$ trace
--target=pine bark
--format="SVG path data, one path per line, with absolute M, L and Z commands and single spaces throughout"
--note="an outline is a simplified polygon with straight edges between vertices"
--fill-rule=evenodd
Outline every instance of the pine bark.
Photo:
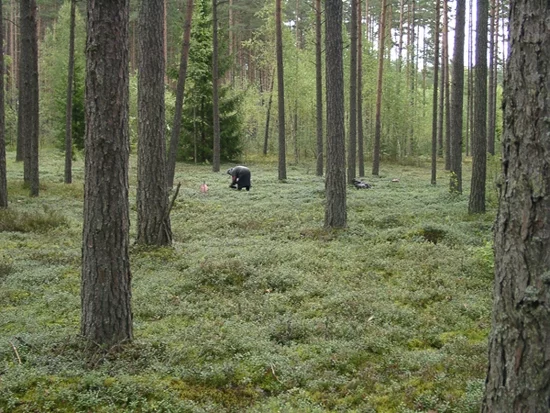
M 438 145 L 438 102 L 439 58 L 439 49 L 440 5 L 439 0 L 436 0 L 434 39 L 434 69 L 433 90 L 432 113 L 432 136 L 431 182 L 432 186 L 436 184 Z M 442 134 L 442 127 L 441 132 Z
M 342 28 L 343 6 L 341 0 L 326 0 L 325 4 L 326 22 L 325 44 L 326 56 L 326 84 L 327 116 L 327 172 L 325 185 L 326 195 L 325 228 L 342 228 L 346 226 L 347 217 L 346 204 L 346 180 L 345 147 L 344 104 L 343 54 Z
M 541 413 L 550 411 L 550 278 L 550 124 L 547 117 L 550 112 L 550 85 L 547 75 L 550 69 L 550 28 L 548 3 L 532 0 L 519 0 L 510 3 L 510 41 L 511 49 L 505 78 L 504 95 L 504 121 L 502 174 L 495 237 L 495 273 L 492 327 L 489 339 L 489 362 L 482 408 L 482 413 L 519 412 Z
M 129 155 L 128 100 L 129 93 L 128 62 L 128 36 L 129 0 L 88 0 L 86 53 L 87 57 L 86 97 L 85 182 L 81 299 L 82 303 L 81 332 L 86 339 L 101 345 L 109 346 L 132 339 L 131 280 L 129 253 L 128 159 Z
M 283 59 L 282 32 L 282 0 L 276 0 L 276 49 L 277 71 L 278 99 L 278 171 L 278 180 L 284 180 L 287 178 L 286 167 L 286 159 L 285 116 L 284 76 Z
M 137 203 L 137 230 L 136 243 L 140 244 L 161 246 L 172 244 L 172 235 L 168 207 L 168 192 L 166 180 L 165 115 L 164 93 L 165 63 L 163 52 L 164 35 L 162 29 L 164 10 L 164 0 L 141 0 L 139 14 L 138 98 L 138 178 L 136 199 Z
M 357 37 L 358 41 L 357 48 L 357 152 L 358 174 L 361 178 L 365 175 L 364 162 L 364 139 L 363 116 L 363 100 L 362 65 L 363 67 L 362 50 L 363 46 L 362 39 L 362 21 L 361 0 L 357 0 Z
M 38 62 L 37 23 L 37 11 L 36 0 L 22 0 L 20 6 L 21 53 L 20 66 L 20 83 L 18 120 L 19 130 L 18 138 L 23 142 L 24 172 L 24 179 L 30 189 L 30 196 L 39 196 L 39 164 L 38 160 L 39 146 L 39 122 Z
M 177 152 L 179 144 L 179 140 L 181 129 L 181 123 L 183 108 L 184 94 L 190 44 L 191 27 L 193 11 L 193 0 L 187 0 L 187 4 L 184 25 L 184 30 L 177 83 L 176 90 L 176 99 L 174 113 L 174 117 L 168 153 L 167 169 L 166 176 L 168 188 L 172 188 L 174 184 L 174 180 Z
M 315 25 L 316 47 L 315 51 L 316 59 L 316 139 L 317 146 L 316 155 L 316 176 L 323 176 L 324 163 L 323 132 L 323 103 L 322 94 L 323 90 L 322 81 L 322 34 L 321 17 L 322 13 L 321 4 L 321 0 L 316 0 L 315 5 L 315 17 L 316 21 Z
M 471 188 L 469 202 L 469 213 L 485 213 L 486 160 L 487 138 L 487 32 L 488 12 L 489 4 L 488 0 L 477 0 L 476 48 L 476 59 L 475 80 L 474 117 L 475 123 L 474 132 L 472 136 L 472 165 Z
M 213 113 L 213 155 L 212 168 L 213 172 L 219 172 L 220 168 L 221 140 L 220 133 L 219 102 L 219 72 L 218 65 L 219 67 L 218 58 L 218 28 L 217 5 L 217 0 L 212 0 L 212 14 L 213 34 L 212 71 L 212 91 Z
M 464 78 L 464 41 L 466 0 L 457 0 L 456 12 L 455 39 L 453 54 L 451 102 L 451 169 L 450 188 L 451 192 L 462 193 L 462 121 Z
M 375 124 L 375 132 L 373 154 L 373 160 L 372 175 L 379 176 L 380 160 L 381 121 L 382 99 L 383 75 L 384 49 L 386 29 L 386 0 L 382 0 L 381 20 L 379 34 L 378 72 L 377 85 L 376 105 Z
M 8 202 L 7 179 L 6 162 L 6 150 L 5 127 L 5 106 L 4 77 L 4 49 L 0 47 L 0 208 L 8 208 Z M 3 31 L 4 27 L 2 9 L 2 1 L 0 0 L 0 46 L 4 41 L 4 36 Z
M 487 152 L 494 156 L 495 152 L 495 122 L 496 120 L 495 101 L 496 87 L 495 89 L 496 79 L 495 73 L 496 57 L 495 50 L 496 52 L 497 28 L 497 4 L 496 0 L 491 0 L 491 16 L 489 34 L 489 85 L 487 101 Z
M 266 114 L 266 120 L 264 136 L 263 155 L 267 155 L 268 151 L 268 141 L 270 128 L 271 112 L 272 105 L 273 99 L 273 92 L 274 86 L 275 74 L 273 73 L 271 77 L 270 93 L 268 101 L 267 109 Z
M 70 21 L 69 50 L 67 84 L 65 130 L 65 158 L 64 179 L 64 183 L 68 184 L 72 183 L 72 145 L 72 121 L 73 99 L 74 66 L 75 20 L 75 16 L 76 0 L 71 0 Z
M 350 41 L 350 64 L 349 97 L 349 139 L 347 173 L 347 181 L 350 185 L 355 177 L 356 179 L 356 163 L 357 141 L 357 1 L 361 0 L 351 0 Z

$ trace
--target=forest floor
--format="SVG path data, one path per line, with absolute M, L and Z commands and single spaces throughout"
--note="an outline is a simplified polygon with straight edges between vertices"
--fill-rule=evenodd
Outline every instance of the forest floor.
M 175 242 L 172 248 L 131 248 L 134 342 L 104 351 L 87 347 L 79 335 L 80 309 L 80 272 L 83 190 L 83 160 L 75 162 L 74 184 L 63 185 L 63 157 L 53 150 L 42 153 L 40 197 L 31 199 L 22 183 L 22 165 L 8 152 L 9 209 L 0 211 L 0 412 L 399 412 L 478 412 L 485 378 L 493 276 L 492 229 L 496 207 L 496 190 L 488 183 L 489 213 L 468 216 L 469 166 L 465 165 L 464 195 L 451 195 L 448 190 L 449 174 L 440 171 L 436 187 L 430 184 L 430 168 L 382 164 L 381 178 L 366 178 L 375 188 L 347 191 L 348 229 L 336 231 L 324 230 L 324 181 L 314 175 L 314 166 L 288 166 L 288 181 L 278 182 L 276 164 L 251 163 L 253 186 L 251 192 L 230 190 L 226 164 L 220 173 L 213 173 L 210 166 L 178 164 L 176 179 L 183 185 L 171 216 Z M 135 239 L 135 158 L 130 171 L 131 239 Z M 208 194 L 200 193 L 199 186 L 205 180 L 209 186 Z

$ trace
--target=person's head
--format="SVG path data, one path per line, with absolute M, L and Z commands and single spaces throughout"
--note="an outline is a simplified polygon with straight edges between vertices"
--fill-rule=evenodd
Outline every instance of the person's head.
M 230 168 L 227 170 L 227 174 L 231 175 L 233 171 L 234 168 Z

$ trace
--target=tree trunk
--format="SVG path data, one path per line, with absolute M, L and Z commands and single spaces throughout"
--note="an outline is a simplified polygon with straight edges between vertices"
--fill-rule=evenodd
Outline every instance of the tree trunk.
M 316 176 L 323 176 L 324 162 L 323 137 L 323 105 L 322 94 L 323 90 L 322 81 L 322 36 L 321 17 L 322 13 L 321 4 L 321 0 L 316 0 L 315 4 L 316 10 L 316 27 L 316 48 L 315 52 L 316 56 L 316 135 L 317 139 L 316 168 Z
M 164 92 L 165 64 L 163 53 L 164 36 L 163 32 L 164 0 L 142 0 L 139 12 L 138 98 L 138 176 L 136 200 L 137 204 L 137 230 L 136 243 L 140 244 L 161 246 L 172 244 L 172 235 L 168 207 L 168 192 L 166 181 L 165 116 Z
M 504 118 L 502 184 L 499 194 L 499 210 L 496 222 L 495 247 L 495 273 L 492 327 L 489 339 L 489 363 L 481 412 L 486 413 L 508 412 L 513 413 L 528 412 L 541 413 L 550 411 L 550 322 L 550 286 L 549 281 L 550 255 L 550 177 L 550 125 L 547 118 L 550 108 L 550 86 L 547 75 L 550 69 L 550 34 L 548 2 L 530 0 L 518 0 L 510 4 L 510 31 L 511 53 L 508 61 L 504 93 Z
M 234 19 L 233 4 L 233 0 L 229 0 L 229 9 L 228 11 L 229 15 L 228 20 L 229 18 L 228 39 L 228 43 L 230 63 L 228 73 L 229 71 L 229 77 L 231 85 L 234 86 L 234 81 L 235 77 L 234 72 L 235 62 L 234 33 Z
M 21 49 L 20 72 L 20 101 L 18 123 L 20 127 L 19 138 L 24 144 L 24 180 L 30 186 L 30 196 L 39 196 L 39 167 L 38 163 L 39 141 L 39 132 L 38 105 L 39 101 L 38 84 L 38 48 L 37 39 L 36 0 L 21 0 Z
M 263 156 L 267 155 L 268 149 L 268 139 L 269 137 L 271 112 L 273 97 L 274 81 L 275 77 L 275 73 L 273 73 L 271 78 L 270 93 L 267 110 L 266 117 L 265 132 L 264 137 Z
M 438 97 L 439 53 L 439 38 L 440 16 L 440 7 L 439 0 L 436 0 L 435 9 L 435 19 L 434 26 L 435 24 L 434 39 L 434 71 L 433 90 L 432 113 L 432 131 L 431 176 L 431 184 L 435 185 L 437 180 L 436 176 L 437 172 L 438 139 Z M 442 134 L 442 127 L 441 132 Z
M 401 72 L 402 64 L 402 54 L 403 42 L 404 20 L 404 8 L 405 2 L 404 0 L 400 0 L 399 15 L 399 26 L 398 49 L 397 64 L 397 68 L 398 72 Z
M 451 169 L 450 188 L 451 192 L 462 193 L 462 121 L 464 78 L 464 37 L 466 0 L 457 0 L 456 12 L 455 39 L 453 54 L 451 101 Z
M 470 138 L 473 133 L 473 129 L 474 120 L 473 116 L 474 96 L 474 89 L 473 84 L 474 80 L 473 59 L 473 0 L 469 0 L 468 37 L 468 67 L 467 100 L 466 123 L 466 140 L 465 145 L 466 157 L 470 156 Z
M 349 102 L 349 143 L 348 152 L 347 175 L 347 180 L 348 184 L 351 184 L 353 179 L 356 178 L 356 173 L 357 127 L 357 1 L 361 0 L 351 0 L 350 8 L 351 7 L 350 35 L 351 39 L 350 46 L 350 69 Z
M 450 75 L 449 66 L 449 47 L 448 40 L 449 26 L 448 21 L 449 15 L 448 8 L 448 4 L 446 0 L 443 0 L 443 7 L 444 18 L 443 29 L 443 46 L 444 50 L 443 54 L 444 68 L 442 75 L 444 78 L 444 86 L 441 92 L 445 94 L 445 109 L 444 107 L 445 117 L 445 170 L 449 171 L 451 163 L 450 148 L 450 136 L 451 132 L 450 115 L 450 90 L 449 73 Z
M 87 27 L 86 128 L 85 186 L 83 235 L 81 300 L 82 304 L 81 333 L 87 339 L 100 345 L 109 346 L 132 339 L 131 280 L 129 261 L 129 249 L 128 159 L 129 155 L 128 99 L 129 92 L 128 63 L 128 36 L 129 0 L 88 0 Z
M 326 194 L 325 223 L 325 228 L 345 228 L 347 219 L 346 202 L 345 128 L 344 123 L 344 98 L 342 25 L 343 7 L 341 0 L 325 0 L 326 24 L 325 43 L 326 57 L 326 83 L 327 115 L 327 173 L 325 185 Z
M 6 163 L 6 154 L 5 123 L 5 106 L 4 102 L 5 98 L 4 87 L 4 51 L 3 47 L 0 51 L 0 208 L 8 208 L 7 178 Z M 3 44 L 4 40 L 3 33 L 3 26 L 2 1 L 0 0 L 0 44 Z
M 382 0 L 381 20 L 379 34 L 379 53 L 377 89 L 376 101 L 375 132 L 373 154 L 373 160 L 372 175 L 379 175 L 380 161 L 380 151 L 381 129 L 381 115 L 382 97 L 383 75 L 384 51 L 386 28 L 386 0 Z
M 212 39 L 213 43 L 212 60 L 212 85 L 213 95 L 212 99 L 213 107 L 213 155 L 212 168 L 213 172 L 220 172 L 220 166 L 221 141 L 220 132 L 219 105 L 219 81 L 218 58 L 218 28 L 217 5 L 217 0 L 212 0 L 212 11 L 213 15 L 212 19 L 213 29 L 213 35 Z
M 474 115 L 475 123 L 474 132 L 472 136 L 472 166 L 471 189 L 469 201 L 469 213 L 485 213 L 486 160 L 487 138 L 487 34 L 488 12 L 489 4 L 488 0 L 477 0 L 476 46 L 475 93 Z
M 74 48 L 75 26 L 75 16 L 76 0 L 71 0 L 70 21 L 69 50 L 68 66 L 67 85 L 67 90 L 65 128 L 65 158 L 64 183 L 68 184 L 72 183 L 72 121 L 73 99 L 74 64 Z
M 276 0 L 276 48 L 277 70 L 278 96 L 278 113 L 279 127 L 278 140 L 279 144 L 278 153 L 278 180 L 284 180 L 287 178 L 286 169 L 286 155 L 285 122 L 285 107 L 284 84 L 283 56 L 282 39 L 282 15 L 281 6 L 282 0 Z
M 494 86 L 496 82 L 495 71 L 495 51 L 497 27 L 497 4 L 496 0 L 491 0 L 490 26 L 489 67 L 488 104 L 487 113 L 488 117 L 487 134 L 487 150 L 489 154 L 494 155 L 495 153 L 495 122 L 496 112 L 494 109 L 495 102 L 494 98 L 495 90 Z
M 172 188 L 174 184 L 175 169 L 177 153 L 181 128 L 185 83 L 188 63 L 188 59 L 190 44 L 191 25 L 193 12 L 193 0 L 188 0 L 187 5 L 184 26 L 184 30 L 177 85 L 176 90 L 176 99 L 174 113 L 174 118 L 168 154 L 167 170 L 166 174 L 167 184 L 167 188 Z
M 362 50 L 363 46 L 362 39 L 362 21 L 361 0 L 357 0 L 357 37 L 358 41 L 357 48 L 358 51 L 357 56 L 357 150 L 358 174 L 361 178 L 365 175 L 364 164 L 364 141 L 363 118 L 362 113 L 363 109 L 362 102 L 363 104 L 362 69 Z

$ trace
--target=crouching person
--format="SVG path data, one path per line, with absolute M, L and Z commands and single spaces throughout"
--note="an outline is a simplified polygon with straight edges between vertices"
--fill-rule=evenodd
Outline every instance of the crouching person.
M 232 176 L 232 181 L 230 185 L 230 188 L 241 190 L 243 187 L 249 192 L 251 185 L 251 173 L 248 167 L 242 166 L 237 166 L 229 169 L 226 173 Z

